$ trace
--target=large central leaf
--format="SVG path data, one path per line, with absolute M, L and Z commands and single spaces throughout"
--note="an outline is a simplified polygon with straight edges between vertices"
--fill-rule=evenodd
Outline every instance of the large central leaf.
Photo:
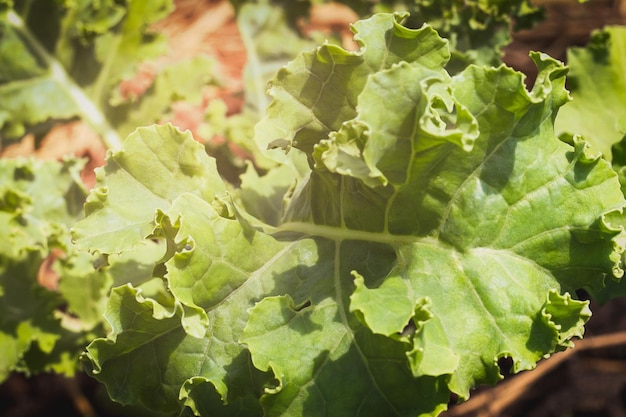
M 452 78 L 444 69 L 449 55 L 445 44 L 430 27 L 412 31 L 401 26 L 394 15 L 378 15 L 354 26 L 362 49 L 349 53 L 329 44 L 304 54 L 280 71 L 269 92 L 275 99 L 257 130 L 257 142 L 270 147 L 286 165 L 277 167 L 278 175 L 244 175 L 241 194 L 230 190 L 236 204 L 230 201 L 213 162 L 190 137 L 166 126 L 141 129 L 128 138 L 120 152 L 112 153 L 87 204 L 88 215 L 74 230 L 80 245 L 104 253 L 133 251 L 146 239 L 165 239 L 168 250 L 154 272 L 168 285 L 157 295 L 149 295 L 129 285 L 114 289 L 106 316 L 113 330 L 108 338 L 94 341 L 83 358 L 88 370 L 105 383 L 114 399 L 127 403 L 140 403 L 174 413 L 185 405 L 200 415 L 334 416 L 435 415 L 445 408 L 451 391 L 466 399 L 472 386 L 499 380 L 498 358 L 511 356 L 515 371 L 532 368 L 541 357 L 569 346 L 571 337 L 581 336 L 589 313 L 586 303 L 573 299 L 574 289 L 601 286 L 610 276 L 621 277 L 622 230 L 606 220 L 620 215 L 624 202 L 615 173 L 606 162 L 589 154 L 584 143 L 564 144 L 554 135 L 553 122 L 557 109 L 568 99 L 564 86 L 565 67 L 546 56 L 533 55 L 540 70 L 534 90 L 527 92 L 521 75 L 508 68 L 470 67 Z M 294 184 L 283 197 L 285 207 L 277 214 L 269 213 L 285 188 L 285 173 L 293 172 Z

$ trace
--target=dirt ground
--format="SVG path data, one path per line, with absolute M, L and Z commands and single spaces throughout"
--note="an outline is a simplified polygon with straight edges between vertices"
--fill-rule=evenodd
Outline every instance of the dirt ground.
M 507 360 L 500 361 L 506 379 L 495 387 L 477 387 L 469 401 L 458 405 L 452 399 L 449 411 L 442 416 L 544 417 L 578 417 L 589 416 L 626 417 L 626 313 L 626 300 L 620 299 L 599 307 L 592 302 L 593 316 L 587 327 L 585 339 L 576 342 L 576 348 L 557 354 L 541 362 L 536 370 L 515 375 L 506 375 L 510 364 Z M 241 110 L 241 72 L 246 60 L 245 49 L 239 36 L 232 7 L 224 0 L 210 1 L 178 0 L 176 13 L 156 27 L 169 37 L 175 47 L 166 59 L 176 60 L 202 53 L 215 57 L 220 61 L 224 87 L 213 91 L 207 100 L 217 97 L 224 99 L 231 115 Z M 68 417 L 140 415 L 109 403 L 102 387 L 83 374 L 70 379 L 54 375 L 45 375 L 29 378 L 16 374 L 0 385 L 0 417 L 64 416 Z M 547 1 L 547 20 L 535 28 L 514 34 L 514 41 L 505 51 L 504 62 L 534 78 L 533 66 L 528 57 L 528 50 L 539 50 L 565 61 L 567 46 L 585 44 L 591 31 L 607 24 L 626 24 L 626 1 L 593 0 L 581 5 L 574 0 Z M 55 158 L 68 152 L 90 156 L 93 168 L 103 162 L 104 148 L 78 124 L 58 129 L 56 139 L 36 150 L 26 142 L 4 155 L 31 154 L 44 158 Z M 182 106 L 177 113 L 175 124 L 193 130 L 202 114 L 202 109 Z M 349 15 L 337 15 L 339 9 L 317 9 L 313 24 L 325 25 L 334 24 Z M 150 78 L 150 68 L 146 67 L 128 88 L 141 88 L 141 83 Z M 57 139 L 82 137 L 81 141 Z M 93 177 L 86 175 L 85 182 L 93 182 Z

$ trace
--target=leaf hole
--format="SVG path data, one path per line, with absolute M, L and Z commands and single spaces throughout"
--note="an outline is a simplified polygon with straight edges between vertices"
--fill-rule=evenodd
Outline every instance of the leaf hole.
M 311 306 L 312 304 L 310 300 L 306 300 L 303 304 L 300 305 L 295 307 L 295 311 L 299 312 Z
M 280 380 L 277 378 L 272 378 L 265 386 L 264 391 L 269 394 L 276 394 L 280 392 L 282 388 Z
M 577 299 L 583 301 L 591 301 L 591 297 L 589 293 L 586 290 L 582 289 L 578 289 L 575 291 Z
M 512 374 L 513 364 L 513 359 L 510 357 L 506 356 L 498 359 L 497 363 L 500 370 L 501 375 L 503 375 L 506 379 L 506 377 L 511 375 Z
M 415 322 L 411 319 L 407 325 L 403 328 L 402 332 L 399 333 L 400 336 L 406 337 L 410 337 L 414 335 L 417 329 Z

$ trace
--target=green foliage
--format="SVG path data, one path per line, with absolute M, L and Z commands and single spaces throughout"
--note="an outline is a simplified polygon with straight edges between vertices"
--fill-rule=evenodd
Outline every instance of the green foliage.
M 452 77 L 444 69 L 450 56 L 446 43 L 429 27 L 411 31 L 398 23 L 399 16 L 380 14 L 354 25 L 362 49 L 351 53 L 329 43 L 302 55 L 278 72 L 269 90 L 273 100 L 264 119 L 256 128 L 261 149 L 277 139 L 292 142 L 291 148 L 269 150 L 293 183 L 288 189 L 274 176 L 245 175 L 241 193 L 222 184 L 213 161 L 191 137 L 168 126 L 143 128 L 130 135 L 119 152 L 112 152 L 86 205 L 87 217 L 73 228 L 77 245 L 101 253 L 130 252 L 157 237 L 168 249 L 154 265 L 155 277 L 164 282 L 156 298 L 129 284 L 113 289 L 105 315 L 113 333 L 91 343 L 82 359 L 85 366 L 121 403 L 135 403 L 176 414 L 186 406 L 197 413 L 227 415 L 435 415 L 445 409 L 451 391 L 466 399 L 472 386 L 500 380 L 497 358 L 512 357 L 515 372 L 532 368 L 541 357 L 569 346 L 571 337 L 581 336 L 590 313 L 586 303 L 573 298 L 576 288 L 601 288 L 606 276 L 620 277 L 624 235 L 617 222 L 625 202 L 615 173 L 607 162 L 590 154 L 585 143 L 577 140 L 572 146 L 560 141 L 552 129 L 557 110 L 569 99 L 564 88 L 566 67 L 544 55 L 532 55 L 540 70 L 536 86 L 528 93 L 522 75 L 508 68 L 471 67 Z M 283 203 L 279 217 L 254 207 L 275 204 L 280 193 Z
M 424 0 L 416 0 L 402 1 L 388 0 L 381 2 L 396 10 L 408 10 L 411 15 L 407 24 L 411 27 L 417 28 L 426 23 L 434 28 L 443 37 L 450 41 L 452 56 L 448 68 L 450 72 L 456 72 L 470 64 L 481 64 L 496 65 L 500 63 L 501 49 L 511 41 L 510 31 L 532 27 L 535 23 L 543 19 L 543 9 L 533 6 L 532 2 L 525 0 L 446 0 L 442 1 Z
M 626 83 L 624 77 L 626 70 L 626 27 L 610 26 L 603 30 L 593 33 L 592 38 L 585 48 L 569 48 L 568 53 L 568 64 L 570 68 L 568 84 L 573 100 L 566 104 L 556 117 L 555 128 L 562 139 L 571 143 L 576 135 L 581 135 L 589 144 L 594 152 L 600 152 L 605 159 L 610 161 L 619 178 L 622 193 L 626 194 L 626 117 Z M 605 288 L 600 291 L 592 291 L 595 300 L 601 303 L 626 294 L 626 289 L 620 283 L 613 280 L 607 280 Z
M 574 134 L 582 135 L 588 141 L 595 151 L 600 151 L 606 159 L 612 160 L 612 146 L 620 142 L 626 135 L 626 81 L 624 77 L 626 70 L 626 27 L 611 26 L 594 34 L 589 44 L 583 48 L 572 48 L 568 50 L 568 64 L 570 68 L 568 84 L 573 100 L 563 107 L 556 120 L 557 132 L 570 137 Z M 618 157 L 619 166 L 626 165 L 626 159 Z
M 28 373 L 51 371 L 72 375 L 77 369 L 78 356 L 92 339 L 105 333 L 102 316 L 105 310 L 109 290 L 114 283 L 114 275 L 138 286 L 153 276 L 145 273 L 145 269 L 162 256 L 163 249 L 155 244 L 145 246 L 131 254 L 109 257 L 110 271 L 95 267 L 100 261 L 87 253 L 78 251 L 71 242 L 69 228 L 84 216 L 82 207 L 86 194 L 79 176 L 83 163 L 72 158 L 61 162 L 3 159 L 0 168 L 0 268 L 0 357 L 0 382 L 12 371 L 17 370 Z M 44 284 L 41 278 L 47 264 L 56 282 Z
M 58 340 L 70 336 L 55 313 L 63 300 L 58 294 L 43 287 L 37 280 L 39 266 L 53 247 L 71 252 L 68 226 L 82 216 L 81 206 L 84 195 L 78 174 L 82 164 L 74 160 L 68 160 L 61 163 L 53 163 L 30 160 L 3 161 L 0 167 L 0 253 L 0 336 L 1 342 L 0 381 L 7 377 L 10 371 L 17 369 L 25 371 L 55 368 L 62 372 L 72 373 L 75 366 L 75 358 L 82 348 L 74 346 L 74 361 L 64 365 L 52 353 Z M 37 351 L 49 356 L 34 367 L 28 354 Z
M 608 84 L 620 85 L 621 29 L 610 28 L 587 49 L 572 51 L 572 96 L 584 105 L 569 105 L 565 66 L 540 52 L 531 55 L 539 70 L 535 86 L 528 92 L 522 74 L 495 64 L 511 18 L 537 17 L 526 1 L 346 2 L 362 15 L 401 7 L 414 13 L 379 13 L 352 26 L 360 50 L 348 51 L 331 42 L 315 48 L 300 35 L 293 19 L 306 17 L 310 2 L 234 2 L 249 56 L 245 75 L 246 103 L 243 114 L 224 120 L 217 105 L 209 110 L 222 125 L 204 127 L 221 131 L 254 156 L 238 180 L 227 182 L 216 161 L 191 135 L 168 124 L 142 127 L 160 119 L 177 99 L 199 100 L 202 86 L 214 82 L 212 61 L 202 57 L 164 67 L 142 97 L 127 97 L 117 86 L 134 74 L 138 64 L 164 53 L 165 40 L 148 29 L 171 10 L 171 2 L 0 2 L 0 128 L 4 139 L 16 138 L 46 121 L 78 117 L 90 123 L 112 147 L 89 195 L 80 184 L 82 162 L 69 158 L 59 162 L 1 160 L 0 171 L 0 381 L 13 371 L 74 373 L 77 363 L 105 385 L 113 400 L 165 415 L 275 416 L 436 415 L 445 410 L 451 393 L 467 400 L 472 386 L 499 381 L 498 359 L 511 357 L 514 372 L 532 369 L 541 358 L 572 346 L 571 338 L 582 337 L 590 313 L 587 302 L 576 300 L 576 290 L 583 288 L 602 301 L 623 292 L 624 200 L 616 170 L 624 165 L 619 140 L 619 94 L 599 120 L 616 122 L 600 138 L 567 120 L 591 124 L 588 115 L 601 105 L 589 94 L 588 73 L 602 73 Z M 43 264 L 60 279 L 45 289 L 38 280 Z M 595 151 L 613 149 L 613 167 Z
M 139 98 L 123 93 L 119 88 L 120 83 L 135 76 L 139 64 L 153 60 L 167 52 L 168 48 L 165 38 L 150 29 L 150 25 L 167 16 L 173 7 L 171 0 L 150 1 L 94 2 L 90 1 L 62 2 L 48 0 L 39 2 L 21 1 L 15 2 L 15 7 L 0 15 L 0 97 L 0 133 L 8 139 L 20 138 L 30 129 L 38 132 L 38 126 L 46 122 L 80 117 L 101 135 L 109 147 L 117 148 L 123 138 L 138 126 L 151 124 L 161 120 L 174 101 L 184 98 L 199 101 L 198 93 L 203 85 L 216 82 L 213 72 L 213 63 L 206 56 L 168 66 L 159 71 L 151 88 Z M 53 102 L 54 106 L 44 104 Z
M 4 145 L 28 132 L 41 134 L 51 122 L 78 117 L 89 123 L 112 148 L 120 146 L 119 135 L 126 135 L 140 125 L 155 123 L 168 111 L 173 101 L 183 98 L 199 101 L 201 86 L 215 82 L 212 72 L 213 63 L 205 57 L 167 66 L 157 74 L 153 84 L 140 99 L 123 97 L 118 87 L 120 82 L 133 76 L 139 63 L 161 56 L 167 49 L 166 39 L 150 31 L 149 26 L 171 12 L 171 2 L 97 2 L 17 1 L 2 3 L 0 15 L 0 135 Z M 106 271 L 94 268 L 94 256 L 76 251 L 70 241 L 69 227 L 82 217 L 86 193 L 79 177 L 83 162 L 69 159 L 60 163 L 49 162 L 1 160 L 0 215 L 1 229 L 0 258 L 1 292 L 4 300 L 1 329 L 3 361 L 0 365 L 0 381 L 14 369 L 28 372 L 55 371 L 73 375 L 79 354 L 90 340 L 105 333 L 102 316 L 111 285 L 120 282 Z M 153 262 L 152 255 L 144 250 L 143 259 L 111 256 L 111 269 L 122 273 L 125 282 L 133 281 L 140 285 L 144 261 Z M 41 265 L 48 265 L 50 276 L 59 276 L 51 288 L 44 288 L 38 281 Z
M 447 69 L 452 72 L 459 71 L 469 64 L 481 64 L 496 65 L 500 62 L 501 48 L 510 42 L 510 31 L 531 27 L 537 22 L 543 19 L 543 9 L 533 6 L 529 0 L 444 0 L 440 1 L 426 0 L 339 0 L 338 2 L 347 5 L 360 16 L 367 17 L 377 12 L 407 11 L 411 14 L 404 23 L 407 27 L 418 28 L 425 24 L 431 26 L 443 37 L 449 40 L 452 57 Z M 279 10 L 286 16 L 289 22 L 294 22 L 298 19 L 307 19 L 310 6 L 331 2 L 326 0 L 303 0 L 295 1 L 273 0 L 231 0 L 240 13 L 247 7 L 257 9 L 262 17 L 271 7 Z M 269 33 L 276 33 L 289 28 L 280 26 L 280 29 L 274 29 Z M 291 25 L 291 33 L 298 31 Z

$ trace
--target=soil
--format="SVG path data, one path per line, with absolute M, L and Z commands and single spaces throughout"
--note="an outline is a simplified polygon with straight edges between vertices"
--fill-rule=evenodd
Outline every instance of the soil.
M 510 361 L 504 359 L 499 362 L 506 379 L 494 387 L 479 387 L 473 392 L 469 401 L 459 404 L 453 399 L 444 417 L 476 416 L 487 417 L 548 417 L 589 417 L 593 416 L 626 417 L 626 313 L 626 299 L 616 299 L 602 306 L 592 303 L 593 316 L 588 325 L 584 340 L 575 341 L 576 347 L 543 360 L 534 371 L 509 376 Z M 211 1 L 177 0 L 175 13 L 155 27 L 168 36 L 173 47 L 171 53 L 162 60 L 178 60 L 201 53 L 217 58 L 221 68 L 223 87 L 208 91 L 203 106 L 215 97 L 226 101 L 229 114 L 240 112 L 242 87 L 241 72 L 246 60 L 245 48 L 239 36 L 232 7 L 226 0 Z M 63 416 L 67 417 L 140 415 L 138 411 L 111 404 L 102 386 L 82 373 L 70 378 L 49 374 L 30 377 L 15 373 L 0 386 L 0 417 Z M 585 45 L 592 31 L 608 24 L 626 24 L 626 1 L 594 0 L 580 5 L 574 0 L 544 0 L 548 19 L 534 28 L 514 33 L 514 41 L 505 50 L 504 60 L 509 65 L 527 74 L 530 81 L 534 79 L 534 66 L 528 58 L 528 51 L 538 49 L 566 62 L 566 48 L 573 45 Z M 27 138 L 20 144 L 3 151 L 2 156 L 31 155 L 41 158 L 57 158 L 68 153 L 89 157 L 91 162 L 84 175 L 86 184 L 93 184 L 93 168 L 103 163 L 104 149 L 99 140 L 78 122 L 54 127 L 51 134 L 35 149 L 33 138 Z M 355 17 L 349 10 L 334 5 L 320 7 L 314 11 L 309 27 L 339 29 L 349 35 L 347 23 Z M 204 109 L 182 103 L 172 121 L 182 128 L 195 129 Z M 150 83 L 156 63 L 141 68 L 137 77 L 125 86 L 130 94 L 140 92 Z

